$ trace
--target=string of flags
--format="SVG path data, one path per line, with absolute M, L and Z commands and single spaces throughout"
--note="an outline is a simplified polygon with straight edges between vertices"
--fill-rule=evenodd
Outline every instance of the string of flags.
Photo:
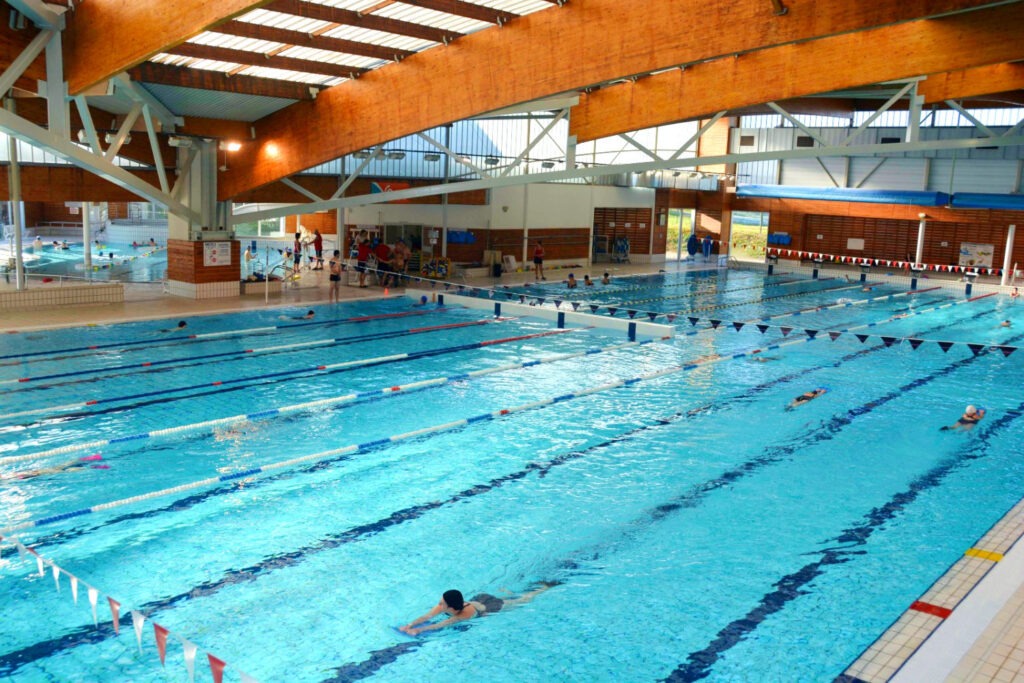
M 99 625 L 98 606 L 100 596 L 105 596 L 111 615 L 114 634 L 119 635 L 123 603 L 86 582 L 59 566 L 51 560 L 43 557 L 34 549 L 23 544 L 17 538 L 0 536 L 0 546 L 5 541 L 14 545 L 23 557 L 31 557 L 35 559 L 39 578 L 46 576 L 46 566 L 50 568 L 57 592 L 61 592 L 61 576 L 67 576 L 73 601 L 77 604 L 81 586 L 85 588 L 95 626 Z M 129 610 L 140 654 L 143 652 L 143 636 L 145 623 L 148 619 L 152 625 L 153 634 L 161 665 L 166 667 L 167 644 L 170 635 L 179 641 L 182 647 L 184 663 L 189 676 L 189 681 L 194 681 L 196 661 L 199 648 L 195 643 L 150 619 L 144 614 L 136 610 Z M 225 669 L 230 667 L 237 673 L 242 683 L 258 683 L 256 679 L 207 651 L 202 651 L 206 656 L 214 683 L 222 683 Z
M 767 255 L 789 258 L 809 259 L 856 265 L 893 267 L 897 268 L 927 271 L 957 273 L 971 273 L 1002 276 L 1002 268 L 935 264 L 918 264 L 907 261 L 828 254 L 772 247 L 768 247 L 766 251 Z

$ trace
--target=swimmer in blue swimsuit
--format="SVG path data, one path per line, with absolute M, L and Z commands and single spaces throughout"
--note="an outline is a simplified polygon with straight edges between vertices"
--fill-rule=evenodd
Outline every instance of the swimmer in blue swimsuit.
M 398 629 L 403 632 L 414 636 L 427 631 L 440 629 L 459 622 L 490 613 L 496 613 L 507 607 L 526 603 L 539 594 L 558 584 L 557 582 L 542 582 L 539 587 L 514 598 L 502 599 L 487 593 L 479 593 L 467 602 L 460 590 L 452 589 L 444 592 L 439 602 L 430 611 Z M 416 628 L 442 613 L 449 615 L 448 619 Z

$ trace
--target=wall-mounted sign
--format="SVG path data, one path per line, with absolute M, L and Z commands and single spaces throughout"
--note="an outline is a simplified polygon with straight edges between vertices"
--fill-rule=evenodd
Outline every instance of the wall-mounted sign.
M 965 242 L 960 244 L 959 259 L 959 266 L 983 267 L 992 268 L 994 247 L 990 244 L 970 243 Z
M 217 266 L 226 266 L 231 264 L 231 242 L 203 242 L 204 260 L 204 266 L 208 267 Z

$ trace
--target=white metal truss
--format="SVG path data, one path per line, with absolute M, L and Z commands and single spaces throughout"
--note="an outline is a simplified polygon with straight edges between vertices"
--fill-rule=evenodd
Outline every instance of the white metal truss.
M 519 166 L 529 153 L 540 141 L 549 136 L 552 129 L 560 122 L 568 118 L 570 109 L 566 108 L 560 111 L 542 130 L 534 139 L 530 141 L 527 145 L 511 164 L 501 173 L 501 176 L 508 176 L 513 170 Z
M 453 152 L 445 145 L 435 140 L 427 134 L 421 132 L 416 135 L 443 152 L 451 159 L 469 168 L 478 174 L 481 178 L 490 178 L 491 176 L 489 172 L 482 169 L 473 163 L 471 159 L 463 155 L 458 155 Z
M 63 30 L 65 23 L 64 13 L 67 8 L 48 4 L 38 0 L 8 0 L 9 5 L 39 28 L 46 30 Z
M 491 177 L 453 183 L 419 187 L 383 193 L 378 193 L 274 208 L 245 214 L 247 220 L 261 220 L 324 210 L 339 209 L 460 192 L 482 190 L 522 184 L 572 180 L 588 177 L 627 173 L 642 173 L 661 170 L 771 160 L 804 159 L 820 157 L 867 157 L 885 154 L 896 154 L 929 151 L 971 149 L 984 146 L 1024 146 L 1024 135 L 990 138 L 970 138 L 862 145 L 833 145 L 824 147 L 745 153 L 678 159 L 673 158 L 613 166 L 591 167 L 495 178 Z

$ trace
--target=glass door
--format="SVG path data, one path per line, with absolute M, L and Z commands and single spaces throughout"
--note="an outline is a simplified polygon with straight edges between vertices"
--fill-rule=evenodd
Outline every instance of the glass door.
M 689 256 L 686 250 L 687 239 L 693 232 L 695 221 L 695 209 L 669 209 L 667 223 L 666 254 L 666 261 L 681 261 Z

